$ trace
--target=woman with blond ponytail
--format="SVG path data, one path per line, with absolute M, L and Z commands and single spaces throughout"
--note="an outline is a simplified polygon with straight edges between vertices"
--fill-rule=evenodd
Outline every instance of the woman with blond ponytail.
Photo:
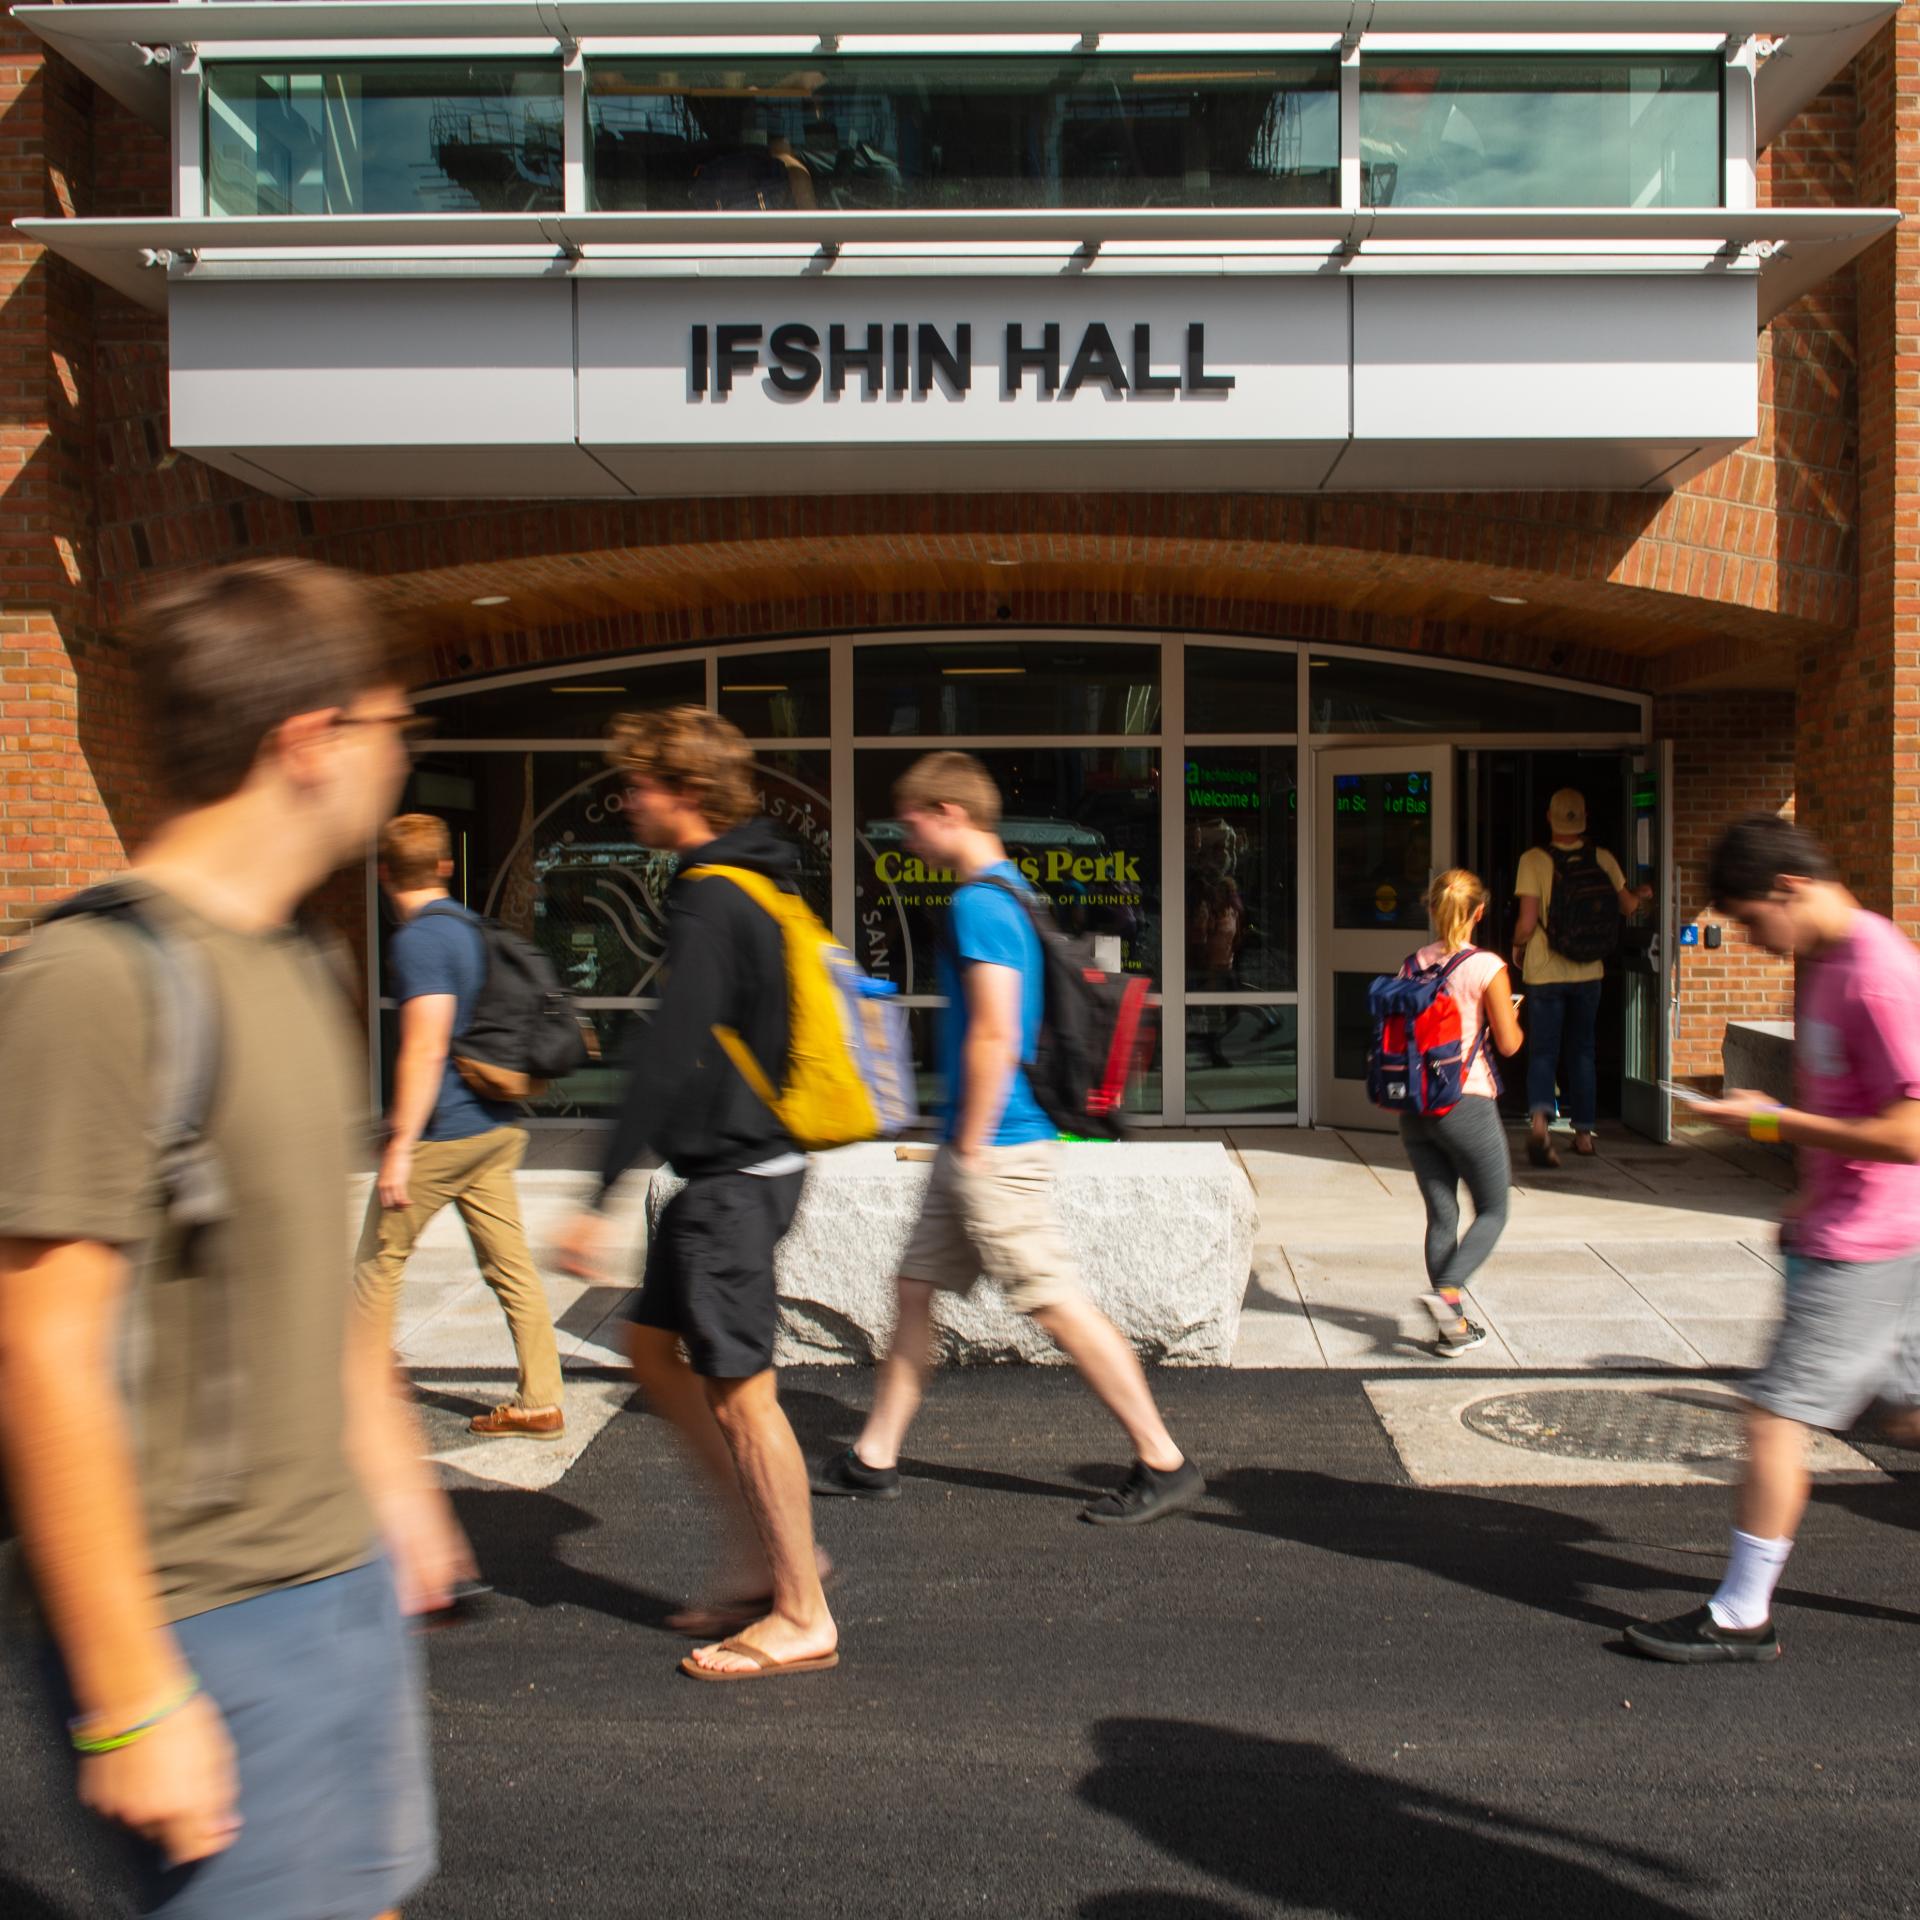
M 1505 962 L 1492 952 L 1475 950 L 1448 975 L 1447 988 L 1460 1014 L 1462 1058 L 1468 1061 L 1459 1102 L 1442 1114 L 1401 1113 L 1400 1130 L 1426 1209 L 1425 1263 L 1432 1291 L 1425 1299 L 1440 1328 L 1435 1352 L 1451 1358 L 1484 1343 L 1486 1331 L 1464 1315 L 1462 1290 L 1494 1248 L 1506 1223 L 1511 1166 L 1507 1139 L 1497 1106 L 1499 1085 L 1486 1042 L 1508 1057 L 1520 1049 L 1523 1039 Z M 1412 956 L 1413 969 L 1437 968 L 1470 947 L 1488 903 L 1488 890 L 1475 873 L 1458 868 L 1442 873 L 1429 889 L 1427 904 L 1436 939 Z M 1463 1237 L 1460 1233 L 1459 1185 L 1466 1183 L 1476 1215 Z

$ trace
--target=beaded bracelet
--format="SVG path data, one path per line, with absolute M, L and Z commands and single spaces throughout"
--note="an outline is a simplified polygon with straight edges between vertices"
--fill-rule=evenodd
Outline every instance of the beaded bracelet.
M 1754 1112 L 1749 1119 L 1749 1137 L 1754 1141 L 1767 1144 L 1780 1144 L 1782 1139 L 1781 1126 L 1784 1110 L 1776 1107 Z
M 69 1721 L 69 1735 L 74 1750 L 82 1755 L 95 1756 L 118 1751 L 134 1743 L 178 1712 L 201 1691 L 201 1684 L 197 1676 L 190 1676 L 185 1686 L 148 1717 L 114 1734 L 98 1736 L 85 1735 L 80 1731 L 88 1716 L 81 1716 Z

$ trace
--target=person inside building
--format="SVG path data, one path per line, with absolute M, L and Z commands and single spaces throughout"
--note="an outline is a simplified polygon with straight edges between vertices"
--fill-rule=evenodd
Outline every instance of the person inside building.
M 1573 1124 L 1577 1154 L 1593 1156 L 1597 1103 L 1596 1030 L 1606 960 L 1618 950 L 1623 922 L 1653 896 L 1649 885 L 1630 891 L 1614 854 L 1587 844 L 1587 804 L 1581 792 L 1567 787 L 1554 793 L 1548 805 L 1549 845 L 1531 848 L 1519 862 L 1514 890 L 1518 903 L 1512 958 L 1521 969 L 1529 1006 L 1528 1100 L 1530 1112 L 1529 1161 L 1540 1168 L 1560 1165 L 1550 1134 L 1559 1089 Z

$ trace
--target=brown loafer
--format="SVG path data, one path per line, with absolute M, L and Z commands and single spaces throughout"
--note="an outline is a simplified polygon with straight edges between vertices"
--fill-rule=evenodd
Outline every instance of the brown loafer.
M 505 1403 L 488 1412 L 476 1416 L 469 1422 L 469 1431 L 478 1437 L 552 1439 L 560 1438 L 565 1432 L 564 1414 L 560 1407 L 526 1408 L 513 1403 Z

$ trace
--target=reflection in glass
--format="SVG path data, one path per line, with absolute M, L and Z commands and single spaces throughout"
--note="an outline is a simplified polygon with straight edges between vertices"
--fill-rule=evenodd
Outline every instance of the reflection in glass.
M 750 739 L 825 738 L 829 733 L 829 658 L 826 650 L 723 657 L 718 661 L 718 710 Z
M 1310 660 L 1309 698 L 1312 730 L 1317 733 L 1484 733 L 1491 732 L 1640 734 L 1644 723 L 1638 703 L 1521 681 L 1400 664 L 1392 659 L 1337 656 Z
M 988 749 L 978 755 L 1001 786 L 1005 810 L 1000 829 L 1010 857 L 1051 900 L 1063 928 L 1110 941 L 1112 961 L 1119 969 L 1157 979 L 1160 960 L 1161 901 L 1158 752 L 1132 749 Z M 928 870 L 907 848 L 903 831 L 891 815 L 892 783 L 921 756 L 913 752 L 862 750 L 855 758 L 858 957 L 867 970 L 913 993 L 935 992 L 935 955 L 941 914 L 951 900 L 955 877 L 945 869 Z
M 1426 929 L 1428 920 L 1425 898 L 1433 864 L 1431 772 L 1417 769 L 1393 773 L 1355 773 L 1334 775 L 1333 818 L 1327 826 L 1332 838 L 1334 927 L 1339 930 Z
M 561 73 L 557 62 L 528 67 L 503 61 L 375 61 L 261 65 L 209 64 L 206 70 L 207 211 L 219 215 L 557 211 L 562 205 Z
M 1360 136 L 1364 198 L 1369 205 L 1404 207 L 1712 207 L 1722 203 L 1721 62 L 1717 56 L 1421 55 L 1364 59 L 1361 68 Z
M 855 726 L 861 736 L 929 736 L 1091 734 L 1150 735 L 1158 730 L 1160 715 L 1160 650 L 1157 645 L 1084 642 L 1067 637 L 1047 643 L 972 640 L 858 647 L 854 650 Z
M 1186 1078 L 1189 1113 L 1292 1113 L 1298 1109 L 1298 1008 L 1292 1004 L 1190 1009 L 1188 1016 Z
M 728 210 L 836 208 L 1333 205 L 1338 195 L 1337 71 L 1330 56 L 1074 55 L 1059 56 L 755 58 L 589 61 L 590 205 L 605 209 Z
M 1186 727 L 1189 734 L 1291 733 L 1297 730 L 1298 688 L 1298 657 L 1294 652 L 1246 648 L 1209 648 L 1190 646 L 1186 649 Z
M 1189 991 L 1292 991 L 1295 985 L 1298 816 L 1294 748 L 1193 746 L 1185 754 L 1186 940 Z
M 550 680 L 527 681 L 439 698 L 428 692 L 420 696 L 421 710 L 433 718 L 438 736 L 450 740 L 605 740 L 612 720 L 622 712 L 654 710 L 680 704 L 705 705 L 705 665 L 697 659 L 652 666 L 627 664 L 617 668 L 591 669 Z

